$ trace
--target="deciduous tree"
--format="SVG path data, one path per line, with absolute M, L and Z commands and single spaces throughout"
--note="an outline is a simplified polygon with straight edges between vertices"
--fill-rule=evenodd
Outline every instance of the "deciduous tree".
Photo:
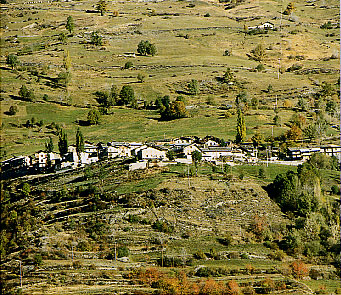
M 6 63 L 11 66 L 12 70 L 13 69 L 19 64 L 19 61 L 17 56 L 18 55 L 10 54 L 6 57 Z
M 72 34 L 74 30 L 74 22 L 72 16 L 68 16 L 67 19 L 66 26 L 65 24 L 66 29 L 71 33 L 69 34 Z
M 96 125 L 100 123 L 100 114 L 98 110 L 96 109 L 92 109 L 88 112 L 87 119 L 89 124 L 92 125 Z
M 98 1 L 96 5 L 96 8 L 100 13 L 102 17 L 104 14 L 107 10 L 107 4 L 105 0 L 101 0 L 99 1 Z
M 262 44 L 258 44 L 252 51 L 251 49 L 251 55 L 253 59 L 260 62 L 264 60 L 265 56 L 265 50 Z
M 236 143 L 241 143 L 244 139 L 245 141 L 246 135 L 246 128 L 244 118 L 244 116 L 241 110 L 242 109 L 238 109 L 237 116 L 237 125 L 236 129 L 237 129 L 236 139 Z
M 133 88 L 129 85 L 124 85 L 121 90 L 119 96 L 120 98 L 119 103 L 122 105 L 126 105 L 133 102 L 135 99 L 135 94 Z
M 54 146 L 53 141 L 51 137 L 49 137 L 49 141 L 45 143 L 45 150 L 48 154 L 49 153 L 53 152 L 54 148 Z
M 79 127 L 78 126 L 76 133 L 76 150 L 78 154 L 79 154 L 84 151 L 84 140 L 82 132 L 81 132 Z
M 59 132 L 59 138 L 58 145 L 59 151 L 62 156 L 66 154 L 68 151 L 68 145 L 67 134 L 62 128 Z

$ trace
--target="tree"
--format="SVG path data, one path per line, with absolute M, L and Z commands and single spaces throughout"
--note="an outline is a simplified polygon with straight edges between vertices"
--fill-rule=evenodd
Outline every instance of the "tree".
M 229 84 L 234 82 L 235 80 L 234 74 L 233 73 L 230 68 L 227 68 L 226 72 L 224 74 L 222 79 L 223 83 L 225 83 Z
M 23 192 L 24 196 L 28 197 L 31 192 L 31 188 L 29 184 L 25 182 L 24 184 L 23 182 L 22 190 L 22 194 Z
M 20 89 L 18 95 L 19 93 L 19 96 L 23 98 L 25 100 L 29 101 L 33 101 L 35 97 L 34 93 L 32 89 L 29 89 L 25 86 L 27 85 L 22 85 Z
M 65 32 L 61 32 L 58 36 L 58 40 L 63 44 L 66 44 L 67 42 L 67 38 L 68 38 Z
M 153 55 L 155 55 L 157 50 L 156 51 L 156 46 L 148 41 L 141 40 L 138 45 L 137 50 L 137 52 L 141 55 L 145 55 L 143 56 L 149 55 L 155 56 Z
M 175 154 L 173 150 L 170 149 L 168 150 L 166 155 L 169 160 L 172 161 L 175 159 Z
M 290 140 L 297 140 L 301 138 L 302 136 L 302 130 L 297 125 L 293 125 L 290 130 L 287 131 L 285 135 L 286 138 Z
M 102 17 L 107 9 L 107 4 L 105 0 L 99 0 L 101 1 L 97 2 L 96 7 L 96 8 L 100 13 Z
M 236 143 L 241 143 L 244 139 L 245 141 L 246 135 L 246 128 L 244 118 L 244 116 L 241 110 L 242 109 L 238 109 L 237 118 L 237 130 L 236 139 Z
M 200 90 L 199 89 L 199 85 L 197 80 L 193 79 L 188 83 L 188 88 L 189 92 L 191 95 L 195 95 L 199 94 Z
M 309 270 L 306 264 L 302 261 L 295 261 L 291 263 L 290 266 L 292 270 L 293 276 L 297 279 L 302 279 L 303 277 L 308 275 L 309 271 Z
M 329 115 L 334 116 L 337 112 L 337 104 L 334 100 L 330 100 L 328 101 L 327 101 L 326 105 L 325 110 Z
M 88 112 L 87 119 L 89 124 L 91 125 L 95 125 L 99 124 L 100 120 L 100 114 L 98 110 L 96 109 L 92 109 Z
M 81 132 L 79 127 L 78 126 L 76 133 L 76 150 L 77 154 L 81 154 L 79 153 L 84 152 L 84 140 L 82 132 Z
M 261 144 L 263 140 L 263 136 L 259 133 L 257 132 L 251 139 L 254 147 L 258 147 Z
M 287 7 L 283 13 L 285 15 L 289 15 L 295 10 L 295 6 L 294 6 L 293 2 L 290 2 L 287 6 Z
M 133 67 L 133 63 L 131 61 L 127 61 L 124 66 L 124 69 L 128 69 Z
M 146 75 L 143 73 L 138 73 L 137 78 L 137 80 L 141 83 L 143 83 L 145 80 Z
M 6 62 L 13 70 L 19 63 L 18 58 L 17 56 L 13 54 L 9 54 L 6 58 Z
M 187 113 L 186 108 L 184 102 L 180 100 L 177 100 L 171 103 L 169 108 L 170 110 L 170 115 L 172 119 L 175 119 L 187 117 Z
M 265 179 L 266 177 L 265 171 L 264 167 L 260 167 L 258 173 L 258 177 L 262 179 Z
M 67 19 L 66 26 L 65 24 L 66 29 L 71 33 L 69 34 L 72 34 L 74 30 L 74 22 L 72 16 L 68 16 Z
M 258 109 L 259 102 L 258 98 L 254 97 L 251 99 L 251 104 L 254 109 Z
M 8 113 L 10 115 L 15 115 L 18 111 L 18 107 L 14 105 L 15 106 L 10 106 Z
M 170 102 L 169 96 L 165 96 L 161 99 L 157 99 L 156 101 L 156 105 L 159 110 L 161 117 L 162 120 L 170 120 L 182 118 L 187 117 L 188 114 L 184 103 L 182 100 L 178 99 L 176 101 Z
M 275 126 L 280 126 L 281 124 L 280 120 L 280 116 L 277 114 L 276 114 L 273 119 L 273 122 Z
M 66 154 L 68 151 L 68 144 L 67 135 L 66 133 L 62 128 L 59 133 L 59 138 L 58 145 L 59 151 L 62 156 Z
M 265 50 L 262 44 L 258 44 L 252 51 L 251 49 L 251 55 L 252 59 L 253 59 L 260 62 L 265 58 Z
M 196 170 L 196 177 L 197 175 L 197 168 L 198 164 L 201 160 L 202 159 L 202 155 L 199 151 L 195 150 L 196 151 L 193 151 L 191 155 L 192 159 L 192 160 L 194 163 Z
M 49 153 L 53 152 L 54 146 L 53 141 L 51 137 L 49 137 L 49 141 L 45 143 L 45 150 L 48 154 Z
M 71 73 L 68 71 L 62 70 L 58 75 L 57 80 L 59 84 L 65 87 L 67 87 L 68 84 L 71 80 Z
M 119 103 L 122 105 L 126 105 L 132 102 L 135 98 L 135 96 L 133 88 L 129 85 L 124 85 L 121 90 L 119 95 L 120 97 Z
M 98 33 L 94 31 L 91 34 L 90 39 L 90 43 L 97 46 L 101 46 L 103 43 L 102 36 L 98 35 Z
M 71 71 L 71 59 L 70 55 L 69 50 L 64 50 L 63 59 L 63 66 L 66 71 L 69 72 Z

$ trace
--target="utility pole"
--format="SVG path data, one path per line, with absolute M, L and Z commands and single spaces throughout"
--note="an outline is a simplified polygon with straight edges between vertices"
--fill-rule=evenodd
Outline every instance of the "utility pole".
M 188 169 L 187 173 L 188 177 L 188 186 L 190 189 L 190 183 L 189 170 L 189 166 L 188 164 Z
M 116 262 L 117 260 L 117 250 L 116 241 L 114 244 L 114 256 Z
M 74 262 L 74 255 L 73 248 L 74 248 L 72 244 L 71 249 L 72 247 L 72 262 Z

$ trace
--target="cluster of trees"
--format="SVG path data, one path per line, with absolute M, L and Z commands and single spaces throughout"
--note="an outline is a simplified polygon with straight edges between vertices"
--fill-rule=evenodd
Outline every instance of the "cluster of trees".
M 309 257 L 318 257 L 328 263 L 334 263 L 339 264 L 338 256 L 340 249 L 340 243 L 338 230 L 339 226 L 337 223 L 340 208 L 336 201 L 324 198 L 321 188 L 321 168 L 334 168 L 337 160 L 321 154 L 314 154 L 309 161 L 298 167 L 297 172 L 289 171 L 284 174 L 279 174 L 271 184 L 267 188 L 270 197 L 276 201 L 283 211 L 287 213 L 294 222 L 294 226 L 288 226 L 286 234 L 283 239 L 277 243 L 279 247 L 291 255 L 299 255 L 303 254 Z
M 135 96 L 134 89 L 129 85 L 125 85 L 120 89 L 122 90 L 118 91 L 118 88 L 114 85 L 113 84 L 109 92 L 103 91 L 96 91 L 95 94 L 97 100 L 99 104 L 103 107 L 108 108 L 115 105 L 129 105 L 129 104 L 133 107 L 135 107 L 137 103 Z
M 183 99 L 180 95 L 175 101 L 171 101 L 169 96 L 166 95 L 165 97 L 159 98 L 156 99 L 155 104 L 156 107 L 159 111 L 162 120 L 172 120 L 187 117 L 188 115 Z
M 157 50 L 155 45 L 149 41 L 147 40 L 148 41 L 141 40 L 143 41 L 140 41 L 137 48 L 137 52 L 141 55 L 145 56 L 148 55 L 154 56 L 156 54 Z

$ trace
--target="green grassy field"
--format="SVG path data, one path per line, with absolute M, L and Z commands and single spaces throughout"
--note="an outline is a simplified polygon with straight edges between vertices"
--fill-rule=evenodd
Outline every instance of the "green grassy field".
M 228 67 L 232 68 L 237 79 L 248 93 L 250 98 L 255 97 L 259 98 L 260 110 L 249 110 L 246 118 L 248 139 L 257 131 L 266 137 L 272 134 L 270 125 L 275 114 L 271 109 L 277 96 L 280 107 L 286 98 L 295 105 L 303 88 L 310 93 L 319 90 L 317 85 L 323 81 L 335 83 L 339 75 L 319 73 L 299 75 L 288 71 L 277 77 L 278 59 L 281 55 L 281 65 L 286 68 L 298 62 L 305 69 L 317 68 L 338 70 L 339 57 L 325 61 L 321 59 L 338 53 L 338 43 L 339 33 L 336 28 L 328 30 L 320 29 L 320 25 L 329 20 L 337 22 L 337 8 L 334 1 L 325 1 L 327 8 L 307 6 L 304 1 L 298 1 L 291 22 L 288 16 L 283 16 L 281 29 L 260 35 L 246 35 L 242 32 L 244 25 L 251 26 L 270 20 L 279 28 L 281 4 L 275 1 L 251 3 L 246 2 L 230 10 L 224 10 L 222 5 L 214 2 L 194 1 L 195 7 L 189 7 L 187 2 L 166 1 L 157 3 L 108 3 L 108 12 L 103 17 L 96 13 L 86 13 L 86 9 L 92 9 L 92 2 L 86 1 L 59 3 L 50 3 L 50 9 L 46 10 L 43 2 L 32 5 L 17 1 L 9 5 L 13 10 L 1 14 L 1 20 L 8 26 L 1 29 L 2 66 L 0 70 L 1 78 L 2 146 L 8 155 L 29 154 L 42 148 L 50 133 L 44 128 L 39 131 L 13 127 L 34 117 L 47 123 L 55 122 L 63 126 L 69 134 L 69 140 L 73 143 L 77 119 L 85 120 L 88 109 L 80 107 L 88 105 L 96 106 L 94 91 L 99 90 L 109 90 L 113 83 L 119 87 L 129 84 L 134 88 L 137 98 L 153 102 L 158 95 L 170 95 L 174 100 L 180 91 L 186 91 L 186 85 L 192 79 L 199 80 L 201 93 L 195 96 L 185 95 L 187 105 L 192 106 L 189 118 L 168 122 L 159 122 L 157 111 L 136 110 L 113 107 L 111 116 L 103 116 L 101 126 L 81 127 L 86 139 L 90 141 L 127 140 L 148 140 L 185 135 L 205 136 L 209 134 L 227 139 L 233 139 L 235 134 L 235 116 L 223 120 L 224 111 L 217 109 L 220 104 L 234 104 L 235 97 L 240 90 L 228 90 L 216 80 Z M 72 76 L 67 95 L 63 87 L 52 88 L 49 82 L 51 78 L 56 78 L 62 67 L 64 50 L 69 50 L 72 63 Z M 19 61 L 44 73 L 37 77 L 29 70 L 19 66 L 17 71 L 10 70 L 5 64 L 6 54 L 24 50 L 33 52 L 19 57 Z M 140 40 L 149 40 L 157 45 L 157 55 L 153 57 L 147 56 L 125 57 L 126 52 L 135 52 Z M 265 72 L 251 72 L 259 63 L 250 59 L 246 56 L 260 42 L 266 48 L 266 58 L 262 62 L 265 66 Z M 30 103 L 17 100 L 18 90 L 23 83 L 34 90 L 37 102 Z M 68 38 L 68 44 L 58 42 L 58 33 L 66 32 L 65 25 L 66 19 L 71 14 L 75 23 L 74 35 Z M 275 137 L 288 129 L 285 125 L 295 112 L 282 109 L 280 113 L 283 127 L 274 127 Z M 98 47 L 86 44 L 94 30 L 103 36 L 104 44 Z M 11 105 L 17 105 L 20 111 L 14 116 L 5 115 Z M 136 77 L 139 72 L 146 73 L 146 81 L 138 84 Z M 214 98 L 216 106 L 207 107 L 206 102 L 209 95 Z M 126 70 L 121 69 L 127 61 L 133 61 L 134 68 Z M 302 54 L 305 60 L 297 61 L 288 57 Z M 325 135 L 336 135 L 338 131 L 329 127 Z M 222 56 L 226 49 L 232 50 L 232 56 Z M 274 87 L 271 93 L 263 92 L 270 84 Z M 41 101 L 44 94 L 48 94 L 48 102 Z M 330 118 L 331 125 L 337 123 L 337 118 Z M 119 17 L 113 17 L 113 11 L 119 11 Z M 65 107 L 58 105 L 66 102 L 72 105 Z M 14 9 L 23 8 L 22 15 Z M 244 21 L 238 21 L 235 17 L 244 17 Z M 334 33 L 333 37 L 326 37 L 326 33 Z M 309 43 L 309 51 L 305 49 Z

